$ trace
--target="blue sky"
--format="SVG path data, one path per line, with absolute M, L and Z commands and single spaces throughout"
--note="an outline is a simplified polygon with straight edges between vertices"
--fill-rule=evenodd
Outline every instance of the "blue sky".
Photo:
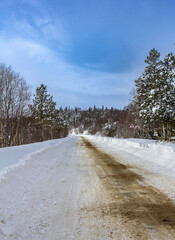
M 129 94 L 134 86 L 134 79 L 138 78 L 143 71 L 145 66 L 144 61 L 149 52 L 153 47 L 160 51 L 162 57 L 171 52 L 175 53 L 175 1 L 173 0 L 54 0 L 0 0 L 0 62 L 12 66 L 14 70 L 20 73 L 32 87 L 33 93 L 36 87 L 43 83 L 47 85 L 49 93 L 53 96 L 58 106 L 79 106 L 83 108 L 94 105 L 99 106 L 116 107 L 121 109 L 129 103 Z

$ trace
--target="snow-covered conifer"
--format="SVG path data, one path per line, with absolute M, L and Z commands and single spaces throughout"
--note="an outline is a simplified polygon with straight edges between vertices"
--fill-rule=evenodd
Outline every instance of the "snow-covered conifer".
M 145 62 L 147 65 L 144 71 L 141 76 L 136 81 L 135 79 L 136 91 L 135 99 L 136 109 L 138 114 L 138 118 L 140 119 L 142 124 L 142 128 L 146 128 L 153 138 L 154 133 L 158 134 L 160 138 L 167 139 L 169 134 L 170 122 L 174 116 L 175 110 L 175 96 L 174 81 L 175 77 L 174 66 L 174 57 L 172 54 L 168 54 L 162 62 L 160 59 L 160 54 L 156 49 L 152 49 L 149 54 Z

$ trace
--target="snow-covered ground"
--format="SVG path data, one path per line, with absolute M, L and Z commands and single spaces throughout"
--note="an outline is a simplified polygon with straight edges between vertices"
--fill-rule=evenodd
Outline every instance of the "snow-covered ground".
M 138 164 L 146 166 L 149 170 L 159 172 L 157 173 L 175 175 L 175 143 L 162 142 L 158 142 L 154 140 L 140 139 L 122 139 L 87 135 L 83 135 L 87 138 L 104 149 L 105 148 L 110 151 L 122 155 L 125 159 L 129 158 L 131 163 L 131 159 L 132 157 L 132 162 Z M 56 145 L 57 146 L 67 140 L 74 136 L 70 136 L 64 139 L 52 140 L 43 142 L 24 145 L 12 147 L 0 148 L 0 178 L 2 178 L 6 173 L 12 169 L 25 164 L 26 161 L 30 161 L 33 155 L 44 151 L 50 149 Z M 78 136 L 83 136 L 82 134 Z
M 8 166 L 12 166 L 14 167 L 22 163 L 23 161 L 23 164 L 26 160 L 31 158 L 33 153 L 39 152 L 40 151 L 44 151 L 42 150 L 47 149 L 54 145 L 62 142 L 64 140 L 51 140 L 49 141 L 41 142 L 37 143 L 29 144 L 18 146 L 12 147 L 0 148 L 0 167 L 1 177 L 2 175 L 2 171 L 4 174 L 6 170 L 9 170 Z
M 111 151 L 121 153 L 119 154 L 125 155 L 124 157 L 126 158 L 128 153 L 132 157 L 132 161 L 134 161 L 134 163 L 145 164 L 149 165 L 151 170 L 153 166 L 158 172 L 169 173 L 167 174 L 171 173 L 175 174 L 175 144 L 173 143 L 162 142 L 158 142 L 154 140 L 138 139 L 121 139 L 105 137 L 93 136 L 87 135 L 86 137 L 90 140 L 102 147 L 108 147 Z
M 115 155 L 119 156 L 123 163 L 128 164 L 135 166 L 134 170 L 138 172 L 142 175 L 144 175 L 145 179 L 148 183 L 153 185 L 159 188 L 170 197 L 175 200 L 175 143 L 162 142 L 158 142 L 154 140 L 140 139 L 122 139 L 106 137 L 95 136 L 85 135 L 87 139 L 88 139 L 101 148 L 106 151 Z M 143 170 L 147 171 L 146 172 L 145 176 Z
M 79 161 L 76 145 L 79 139 L 75 137 L 68 137 L 68 138 L 40 143 L 25 145 L 23 146 L 0 149 L 0 160 L 5 168 L 1 168 L 0 191 L 0 239 L 7 240 L 13 239 L 20 240 L 64 239 L 72 239 L 72 233 L 71 228 L 74 228 L 74 224 L 76 225 L 74 214 L 76 208 L 77 196 L 76 194 L 79 180 L 79 176 L 76 172 L 77 170 L 76 165 Z M 74 194 L 72 198 L 72 190 Z
M 102 238 L 102 231 L 110 231 L 110 220 L 106 225 L 106 229 L 103 222 L 101 222 L 101 228 L 92 231 L 86 226 L 83 227 L 86 218 L 80 210 L 91 206 L 93 201 L 99 209 L 96 199 L 97 191 L 99 196 L 99 202 L 102 197 L 99 186 L 99 179 L 92 170 L 92 161 L 87 155 L 85 148 L 82 147 L 80 143 L 81 136 L 69 136 L 68 138 L 14 147 L 9 147 L 0 149 L 0 239 L 5 240 L 25 240 L 88 239 L 115 239 L 104 234 Z M 167 143 L 160 143 L 155 141 L 139 139 L 116 139 L 112 138 L 86 135 L 86 139 L 88 139 L 101 149 L 116 157 L 124 164 L 130 165 L 134 171 L 142 175 L 147 183 L 156 187 L 175 201 L 175 144 Z M 88 217 L 88 223 L 92 230 L 96 223 L 95 217 L 90 210 Z M 123 239 L 131 239 L 123 237 L 124 228 L 116 234 Z M 93 237 L 93 233 L 98 230 L 98 237 Z

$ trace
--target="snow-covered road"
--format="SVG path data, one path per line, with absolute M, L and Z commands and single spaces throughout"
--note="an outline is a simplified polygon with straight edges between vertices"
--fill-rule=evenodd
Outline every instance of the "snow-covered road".
M 160 164 L 146 159 L 151 150 L 154 154 L 159 146 L 149 147 L 149 144 L 155 145 L 155 143 L 146 143 L 142 140 L 142 145 L 147 146 L 140 150 L 135 142 L 131 141 L 130 149 L 124 140 L 114 140 L 107 138 L 87 136 L 70 136 L 64 139 L 45 142 L 10 148 L 0 149 L 1 172 L 0 173 L 0 239 L 5 240 L 69 240 L 78 239 L 97 240 L 117 239 L 121 240 L 128 239 L 159 239 L 175 239 L 175 181 L 174 164 L 166 168 L 162 163 L 165 159 L 161 158 Z M 167 146 L 163 149 L 169 149 L 170 154 L 169 160 L 174 157 L 174 145 Z M 143 160 L 137 156 L 138 150 Z M 144 150 L 148 153 L 143 154 Z
M 80 175 L 78 173 L 79 168 L 77 167 L 79 163 L 78 150 L 77 146 L 78 138 L 68 138 L 51 146 L 43 148 L 41 150 L 29 155 L 28 159 L 23 163 L 16 166 L 8 171 L 3 177 L 0 183 L 1 194 L 0 197 L 0 223 L 0 239 L 10 239 L 25 240 L 30 239 L 34 240 L 45 239 L 72 239 L 73 229 L 76 224 L 74 213 L 76 212 L 77 196 L 77 189 Z

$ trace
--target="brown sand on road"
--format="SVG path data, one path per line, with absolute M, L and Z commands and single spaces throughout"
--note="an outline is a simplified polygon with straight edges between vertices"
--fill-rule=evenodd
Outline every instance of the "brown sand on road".
M 81 147 L 85 149 L 85 153 L 92 160 L 91 165 L 88 170 L 96 173 L 100 183 L 100 187 L 96 194 L 96 201 L 86 204 L 81 210 L 80 214 L 82 215 L 81 219 L 82 223 L 87 224 L 86 217 L 87 216 L 89 227 L 89 231 L 96 228 L 98 233 L 97 236 L 91 236 L 92 239 L 144 239 L 142 240 L 151 239 L 155 239 L 159 240 L 164 239 L 175 239 L 175 204 L 157 188 L 147 185 L 144 181 L 143 177 L 131 170 L 130 166 L 122 164 L 120 160 L 115 158 L 111 155 L 101 150 L 85 138 L 81 137 Z

